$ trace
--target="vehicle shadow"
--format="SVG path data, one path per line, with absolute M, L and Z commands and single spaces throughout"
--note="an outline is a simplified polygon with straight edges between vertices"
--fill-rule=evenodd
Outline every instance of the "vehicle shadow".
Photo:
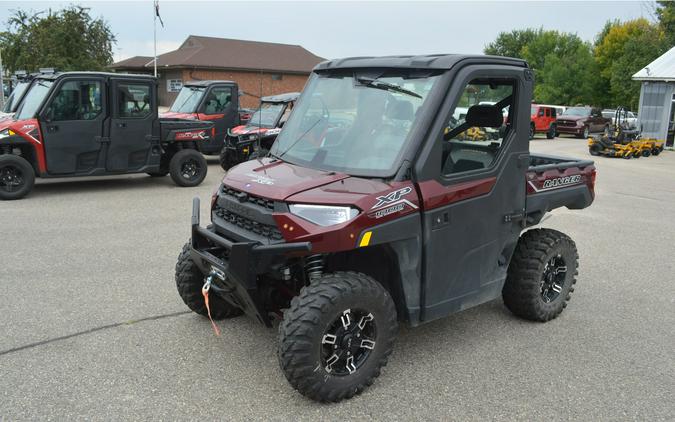
M 122 175 L 118 176 L 104 176 L 93 178 L 69 178 L 42 180 L 37 180 L 33 190 L 24 200 L 29 200 L 35 198 L 53 196 L 74 193 L 94 192 L 103 190 L 108 191 L 113 191 L 141 189 L 153 186 L 159 186 L 179 188 L 173 182 L 169 176 L 156 178 L 145 175 Z

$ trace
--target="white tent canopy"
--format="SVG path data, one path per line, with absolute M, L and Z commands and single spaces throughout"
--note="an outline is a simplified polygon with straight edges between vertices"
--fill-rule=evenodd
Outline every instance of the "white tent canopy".
M 632 80 L 645 81 L 654 81 L 675 82 L 675 46 L 668 51 L 643 68 L 632 76 Z

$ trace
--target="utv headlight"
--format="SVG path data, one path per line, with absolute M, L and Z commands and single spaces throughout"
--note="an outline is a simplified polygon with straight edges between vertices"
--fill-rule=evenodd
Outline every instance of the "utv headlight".
M 10 136 L 14 135 L 14 132 L 8 129 L 4 129 L 6 130 L 0 131 L 0 139 L 3 139 Z
M 289 206 L 291 213 L 320 226 L 330 226 L 346 222 L 354 218 L 359 214 L 359 210 L 354 208 L 343 206 L 329 206 L 317 205 L 293 204 Z

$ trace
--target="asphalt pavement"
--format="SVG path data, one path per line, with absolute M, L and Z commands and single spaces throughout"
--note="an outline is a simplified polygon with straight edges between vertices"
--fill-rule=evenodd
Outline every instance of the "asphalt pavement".
M 189 233 L 191 198 L 201 196 L 204 213 L 211 193 L 225 173 L 211 158 L 207 180 L 197 188 L 177 188 L 169 177 L 157 179 L 141 175 L 83 179 L 38 180 L 35 190 L 24 200 L 0 202 L 0 420 L 226 420 L 353 420 L 371 418 L 382 420 L 674 420 L 675 409 L 675 152 L 665 151 L 661 156 L 631 160 L 597 158 L 596 202 L 584 211 L 556 210 L 542 225 L 564 231 L 576 241 L 580 256 L 579 280 L 569 305 L 559 318 L 546 324 L 526 322 L 508 313 L 500 299 L 415 329 L 403 327 L 388 365 L 372 387 L 355 399 L 328 405 L 313 402 L 296 393 L 284 379 L 276 360 L 276 333 L 244 317 L 218 322 L 223 336 L 215 337 L 207 319 L 189 313 L 176 292 L 173 276 L 176 258 Z M 532 151 L 589 158 L 583 139 L 533 140 Z

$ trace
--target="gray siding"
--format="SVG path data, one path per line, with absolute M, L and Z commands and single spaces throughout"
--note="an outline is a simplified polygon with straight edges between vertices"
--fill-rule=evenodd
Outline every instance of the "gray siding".
M 661 140 L 665 140 L 667 135 L 671 104 L 675 87 L 675 83 L 657 82 L 643 82 L 641 89 L 639 112 L 639 119 L 642 126 L 642 138 L 655 138 Z

